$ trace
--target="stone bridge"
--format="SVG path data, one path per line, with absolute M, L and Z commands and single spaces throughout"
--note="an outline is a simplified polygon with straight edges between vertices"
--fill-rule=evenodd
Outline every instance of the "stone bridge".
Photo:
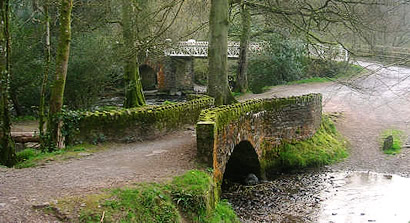
M 308 95 L 294 97 L 252 100 L 242 103 L 214 108 L 209 109 L 202 111 L 199 121 L 196 126 L 198 158 L 214 169 L 214 177 L 217 183 L 222 183 L 223 179 L 229 178 L 235 180 L 248 174 L 253 173 L 263 179 L 271 172 L 278 155 L 275 149 L 283 142 L 308 139 L 314 135 L 319 128 L 321 123 L 322 105 L 322 96 L 319 94 L 310 94 Z

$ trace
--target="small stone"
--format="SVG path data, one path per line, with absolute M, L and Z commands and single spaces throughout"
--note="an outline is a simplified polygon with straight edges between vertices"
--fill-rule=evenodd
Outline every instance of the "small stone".
M 393 137 L 394 136 L 390 135 L 389 136 L 385 138 L 383 146 L 383 150 L 387 150 L 392 148 L 393 144 Z
M 368 222 L 376 222 L 376 220 L 368 220 Z
M 79 206 L 84 207 L 87 205 L 84 203 L 83 203 Z
M 332 213 L 333 216 L 337 215 L 337 213 Z
M 77 155 L 83 157 L 90 156 L 93 154 L 89 153 L 82 152 Z
M 384 178 L 388 179 L 392 179 L 393 176 L 391 175 L 384 175 L 383 174 Z
M 4 208 L 6 205 L 6 203 L 0 203 L 0 208 Z
M 366 214 L 364 213 L 359 214 L 362 216 L 363 216 Z
M 40 209 L 49 207 L 50 205 L 50 203 L 49 202 L 45 202 L 41 204 L 33 204 L 32 207 L 36 209 Z
M 251 173 L 249 174 L 248 174 L 244 181 L 245 181 L 245 184 L 248 185 L 255 185 L 259 183 L 259 179 L 258 178 L 255 174 Z

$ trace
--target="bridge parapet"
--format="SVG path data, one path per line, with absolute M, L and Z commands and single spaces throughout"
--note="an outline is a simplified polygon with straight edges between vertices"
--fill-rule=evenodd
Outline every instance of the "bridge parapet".
M 321 125 L 322 101 L 322 96 L 319 94 L 310 94 L 302 96 L 283 98 L 264 99 L 252 100 L 241 103 L 204 110 L 201 114 L 196 127 L 197 131 L 197 142 L 198 158 L 214 168 L 214 177 L 217 182 L 221 182 L 225 171 L 226 165 L 236 145 L 245 141 L 250 143 L 255 150 L 261 165 L 262 176 L 270 166 L 263 166 L 264 162 L 266 151 L 268 149 L 280 145 L 282 141 L 299 140 L 307 139 L 313 136 Z
M 204 58 L 208 57 L 208 51 L 209 43 L 206 41 L 201 41 L 189 40 L 187 41 L 179 41 L 176 45 L 165 50 L 165 55 L 172 57 L 191 57 Z M 239 58 L 240 50 L 240 42 L 229 41 L 228 44 L 228 49 L 227 53 L 228 58 Z M 256 53 L 262 51 L 267 44 L 263 42 L 250 42 L 249 45 L 249 51 L 252 53 Z

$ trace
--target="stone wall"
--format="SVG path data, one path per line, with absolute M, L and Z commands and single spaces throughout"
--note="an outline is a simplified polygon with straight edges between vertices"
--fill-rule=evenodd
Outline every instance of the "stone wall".
M 191 125 L 197 122 L 201 110 L 211 107 L 214 103 L 214 99 L 207 96 L 200 96 L 187 102 L 160 106 L 147 106 L 136 108 L 99 112 L 83 112 L 79 113 L 65 114 L 63 119 L 64 125 L 63 132 L 66 136 L 66 142 L 69 144 L 106 142 L 104 141 L 115 142 L 131 142 L 146 139 L 150 139 L 155 138 L 166 132 L 180 128 L 187 124 Z
M 265 145 L 276 146 L 280 145 L 282 141 L 301 140 L 312 137 L 320 126 L 322 109 L 322 96 L 319 94 L 311 94 L 297 97 L 252 100 L 242 103 L 214 108 L 203 111 L 197 124 L 197 142 L 198 158 L 214 168 L 214 175 L 217 181 L 221 181 L 224 173 L 226 164 L 236 145 L 243 141 L 248 141 L 253 145 L 260 160 L 264 158 L 264 150 L 269 148 Z
M 168 57 L 164 59 L 164 64 L 163 71 L 158 78 L 159 80 L 159 85 L 158 90 L 168 92 L 173 94 L 178 91 L 193 91 L 194 89 L 193 79 L 194 71 L 194 58 L 190 57 L 182 57 L 176 58 L 172 57 Z

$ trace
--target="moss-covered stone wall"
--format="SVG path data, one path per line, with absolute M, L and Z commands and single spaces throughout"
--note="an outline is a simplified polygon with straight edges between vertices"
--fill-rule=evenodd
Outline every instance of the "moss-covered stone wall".
M 165 132 L 177 129 L 189 124 L 196 124 L 201 110 L 211 107 L 214 103 L 214 99 L 207 96 L 201 96 L 187 102 L 167 105 L 155 106 L 147 106 L 135 108 L 98 112 L 83 112 L 65 116 L 64 121 L 66 140 L 67 144 L 85 143 L 83 142 L 92 143 L 103 142 L 107 141 L 112 142 L 130 142 L 154 138 Z
M 214 176 L 219 183 L 222 180 L 226 164 L 236 145 L 243 141 L 251 142 L 261 160 L 264 153 L 263 148 L 269 148 L 265 145 L 279 146 L 282 141 L 299 140 L 307 139 L 313 136 L 320 126 L 322 110 L 322 96 L 318 93 L 294 97 L 252 100 L 241 103 L 209 109 L 202 111 L 197 126 L 197 142 L 198 158 L 214 168 Z

